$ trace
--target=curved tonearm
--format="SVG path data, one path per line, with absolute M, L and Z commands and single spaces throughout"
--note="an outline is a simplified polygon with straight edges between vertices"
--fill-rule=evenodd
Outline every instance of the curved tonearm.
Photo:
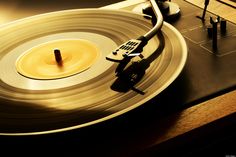
M 163 17 L 159 8 L 155 0 L 150 0 L 151 4 L 152 7 L 156 17 L 157 17 L 157 21 L 154 27 L 148 32 L 145 35 L 141 36 L 137 39 L 132 39 L 121 45 L 117 48 L 111 53 L 105 59 L 116 62 L 120 62 L 125 59 L 130 59 L 135 56 L 140 56 L 143 50 L 143 48 L 152 37 L 157 34 L 158 30 L 162 27 L 163 21 Z

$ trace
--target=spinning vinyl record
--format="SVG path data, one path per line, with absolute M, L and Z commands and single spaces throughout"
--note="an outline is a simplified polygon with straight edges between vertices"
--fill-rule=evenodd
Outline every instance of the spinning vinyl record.
M 106 60 L 106 56 L 112 52 L 116 47 L 130 39 L 135 39 L 149 31 L 152 27 L 150 18 L 143 15 L 125 11 L 94 9 L 83 9 L 81 10 L 70 10 L 50 13 L 31 17 L 8 24 L 1 28 L 0 33 L 1 37 L 0 54 L 0 135 L 27 135 L 52 133 L 75 129 L 95 124 L 115 117 L 125 113 L 145 103 L 163 91 L 167 86 L 171 84 L 180 73 L 184 66 L 187 56 L 187 49 L 186 44 L 182 36 L 175 28 L 165 22 L 160 32 L 150 40 L 142 53 L 143 58 L 135 57 L 123 70 L 118 76 L 115 72 L 120 64 Z M 59 57 L 55 56 L 55 52 L 60 52 Z

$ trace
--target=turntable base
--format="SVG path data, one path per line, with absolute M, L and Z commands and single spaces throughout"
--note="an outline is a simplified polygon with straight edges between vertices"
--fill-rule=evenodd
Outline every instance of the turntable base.
M 204 28 L 198 20 L 194 21 L 195 14 L 203 11 L 183 1 L 177 0 L 172 0 L 180 5 L 182 15 L 179 20 L 173 23 L 182 33 L 190 46 L 189 60 L 183 73 L 178 80 L 173 83 L 162 95 L 148 103 L 137 108 L 124 115 L 103 123 L 97 126 L 92 126 L 78 130 L 72 130 L 55 134 L 50 134 L 39 136 L 18 136 L 12 137 L 0 136 L 0 144 L 3 152 L 10 154 L 27 154 L 32 155 L 32 153 L 25 151 L 25 147 L 45 156 L 45 154 L 60 155 L 66 152 L 66 155 L 107 156 L 138 156 L 142 157 L 159 155 L 162 156 L 214 156 L 215 152 L 218 156 L 235 155 L 235 148 L 230 141 L 223 142 L 228 138 L 235 140 L 235 111 L 236 98 L 235 85 L 235 67 L 233 70 L 235 59 L 235 53 L 228 53 L 222 56 L 216 55 L 207 49 L 205 43 L 211 41 L 204 36 Z M 226 38 L 235 36 L 235 25 L 229 23 L 229 31 Z M 220 147 L 213 147 L 213 149 L 207 152 L 204 151 L 209 145 L 219 143 L 220 140 Z M 212 69 L 216 69 L 219 78 L 210 77 L 207 72 L 212 73 Z M 199 73 L 191 72 L 193 68 L 204 71 L 204 80 Z M 205 85 L 212 90 L 206 91 Z M 199 36 L 191 36 L 191 33 L 197 34 Z M 225 64 L 229 58 L 230 64 Z M 230 70 L 224 72 L 224 67 Z M 188 23 L 190 18 L 193 23 Z M 17 104 L 13 107 L 17 110 Z M 229 147 L 225 149 L 222 145 Z M 196 25 L 201 27 L 191 27 Z M 13 151 L 8 152 L 9 148 Z M 216 83 L 222 83 L 217 86 Z

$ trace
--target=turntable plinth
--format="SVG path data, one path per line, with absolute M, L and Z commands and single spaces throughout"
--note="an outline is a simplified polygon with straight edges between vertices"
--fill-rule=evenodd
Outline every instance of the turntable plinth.
M 19 57 L 16 62 L 16 66 L 17 72 L 26 77 L 34 79 L 41 79 L 45 80 L 52 79 L 56 79 L 68 77 L 82 72 L 92 66 L 100 54 L 98 49 L 95 44 L 89 41 L 80 39 L 67 39 L 65 40 L 56 40 L 42 44 L 38 46 L 32 48 Z

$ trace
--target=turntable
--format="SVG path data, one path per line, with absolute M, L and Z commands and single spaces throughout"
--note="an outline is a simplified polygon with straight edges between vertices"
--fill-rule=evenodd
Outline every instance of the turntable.
M 203 23 L 193 15 L 202 12 L 201 9 L 185 1 L 166 2 L 169 8 L 166 15 L 162 9 L 166 7 L 163 3 L 157 5 L 155 0 L 147 1 L 143 0 L 135 1 L 130 0 L 109 5 L 103 4 L 97 8 L 86 7 L 78 9 L 74 4 L 67 8 L 69 2 L 50 9 L 44 9 L 44 12 L 31 11 L 31 16 L 25 16 L 2 25 L 1 29 L 0 92 L 0 131 L 1 145 L 7 148 L 14 145 L 14 148 L 31 147 L 68 153 L 104 156 L 127 156 L 146 155 L 156 150 L 166 153 L 166 145 L 179 143 L 178 136 L 190 136 L 186 132 L 196 131 L 197 136 L 199 128 L 207 124 L 226 124 L 216 121 L 219 119 L 224 122 L 225 117 L 232 119 L 235 109 L 231 104 L 235 104 L 234 91 L 236 83 L 235 79 L 236 73 L 235 69 L 236 49 L 234 42 L 236 41 L 236 26 L 233 22 L 227 21 L 227 32 L 217 34 L 217 50 L 213 46 L 213 37 L 206 33 L 212 21 Z M 207 12 L 206 18 L 217 16 Z M 143 9 L 150 9 L 151 5 L 151 12 L 143 13 Z M 221 96 L 220 95 L 229 92 L 229 94 Z M 222 108 L 224 112 L 218 113 Z M 172 151 L 177 152 L 178 147 Z M 22 0 L 20 4 L 26 4 Z

